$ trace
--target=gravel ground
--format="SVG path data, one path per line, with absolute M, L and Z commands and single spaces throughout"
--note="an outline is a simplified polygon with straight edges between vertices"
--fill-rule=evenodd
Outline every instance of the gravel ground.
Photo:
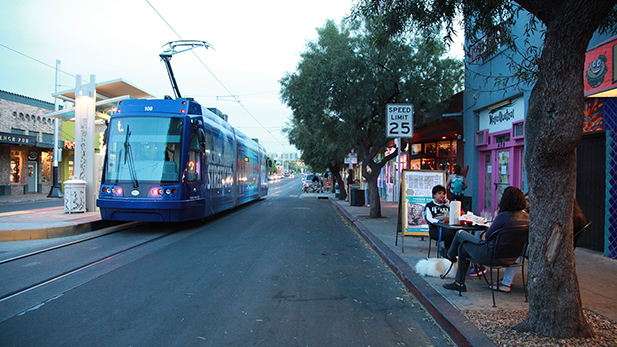
M 531 333 L 520 333 L 512 329 L 517 324 L 523 321 L 528 310 L 499 310 L 471 311 L 468 310 L 460 312 L 489 337 L 493 342 L 499 346 L 560 346 L 575 346 L 612 347 L 617 346 L 617 324 L 601 316 L 589 311 L 584 311 L 586 319 L 597 335 L 590 339 L 575 338 L 567 339 L 560 339 L 541 336 Z

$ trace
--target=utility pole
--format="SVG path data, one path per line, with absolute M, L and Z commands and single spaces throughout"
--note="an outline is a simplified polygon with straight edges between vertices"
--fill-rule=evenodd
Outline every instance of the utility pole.
M 58 149 L 59 131 L 59 119 L 54 117 L 54 128 L 53 151 L 53 163 L 52 182 L 52 186 L 50 191 L 47 197 L 63 198 L 60 185 L 59 186 L 58 177 L 59 172 L 58 169 L 58 164 L 61 154 L 59 147 Z M 57 94 L 59 85 L 58 82 L 59 73 L 59 69 L 61 62 L 59 59 L 56 59 L 55 91 Z M 59 107 L 59 99 L 54 97 L 54 111 L 58 111 Z

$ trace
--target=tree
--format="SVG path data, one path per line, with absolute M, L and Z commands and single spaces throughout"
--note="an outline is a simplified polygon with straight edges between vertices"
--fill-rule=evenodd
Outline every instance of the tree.
M 597 29 L 607 30 L 613 26 L 617 17 L 617 8 L 614 0 L 598 0 L 591 3 L 585 0 L 516 0 L 520 8 L 506 0 L 476 0 L 429 1 L 363 0 L 356 9 L 356 13 L 379 21 L 384 27 L 382 32 L 385 37 L 396 35 L 411 27 L 429 27 L 433 23 L 444 23 L 451 33 L 458 13 L 464 15 L 466 40 L 472 44 L 481 42 L 481 35 L 492 39 L 484 40 L 489 50 L 500 44 L 514 45 L 516 40 L 509 35 L 508 28 L 523 8 L 536 17 L 531 22 L 539 21 L 544 27 L 541 54 L 535 58 L 528 59 L 536 78 L 530 97 L 525 127 L 526 135 L 526 165 L 532 208 L 530 218 L 530 263 L 529 274 L 530 308 L 525 321 L 516 327 L 521 331 L 532 331 L 543 335 L 563 338 L 592 336 L 593 332 L 584 318 L 575 268 L 572 235 L 572 219 L 576 177 L 576 165 L 575 150 L 582 137 L 583 109 L 583 76 L 585 53 L 592 36 Z M 549 199 L 557 190 L 559 199 Z
M 303 152 L 302 157 L 303 161 L 315 172 L 323 172 L 328 169 L 332 172 L 335 181 L 340 187 L 344 187 L 340 171 L 343 166 L 343 159 L 347 152 L 347 147 L 337 146 L 337 142 L 336 125 L 334 124 L 337 120 L 333 118 L 323 118 L 321 123 L 316 126 L 310 126 L 305 122 L 294 117 L 291 121 L 282 131 L 287 134 L 290 143 Z M 345 200 L 347 196 L 345 189 L 340 189 L 339 199 Z
M 396 151 L 386 156 L 379 163 L 374 160 L 391 140 L 385 136 L 385 112 L 387 103 L 410 103 L 414 105 L 416 112 L 426 112 L 455 93 L 462 85 L 462 62 L 444 57 L 447 48 L 432 33 L 422 36 L 409 37 L 405 36 L 387 41 L 379 46 L 374 45 L 376 36 L 372 30 L 379 29 L 369 23 L 351 22 L 338 28 L 331 20 L 317 31 L 319 35 L 317 42 L 309 42 L 295 73 L 288 73 L 281 81 L 281 97 L 293 110 L 294 125 L 314 130 L 324 126 L 335 135 L 326 138 L 328 142 L 348 153 L 351 148 L 358 149 L 362 162 L 362 175 L 369 182 L 370 218 L 381 218 L 381 210 L 377 182 L 382 167 L 397 155 Z

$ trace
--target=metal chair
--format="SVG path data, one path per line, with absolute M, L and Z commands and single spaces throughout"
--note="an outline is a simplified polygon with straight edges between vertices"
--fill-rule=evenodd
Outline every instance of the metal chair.
M 441 246 L 442 234 L 442 229 L 443 228 L 439 227 L 439 235 L 438 239 L 434 239 L 429 236 L 429 246 L 427 258 L 430 258 L 432 240 L 436 241 L 437 251 L 438 249 L 437 256 L 438 258 L 442 257 L 439 255 L 439 250 Z
M 528 300 L 524 269 L 525 258 L 524 255 L 528 244 L 529 228 L 528 224 L 519 226 L 507 228 L 502 228 L 493 232 L 486 241 L 487 247 L 492 243 L 492 249 L 490 253 L 490 264 L 481 264 L 490 269 L 489 270 L 490 283 L 485 273 L 483 276 L 490 289 L 493 283 L 493 269 L 497 269 L 497 279 L 500 278 L 499 273 L 501 268 L 514 267 L 522 267 L 522 277 L 526 303 Z M 493 302 L 493 307 L 496 307 L 495 298 L 495 290 L 491 290 Z M 478 262 L 469 256 L 468 261 Z M 517 258 L 522 258 L 521 263 L 516 263 Z M 459 254 L 460 256 L 462 243 L 459 247 Z M 497 291 L 499 287 L 499 283 L 497 283 Z

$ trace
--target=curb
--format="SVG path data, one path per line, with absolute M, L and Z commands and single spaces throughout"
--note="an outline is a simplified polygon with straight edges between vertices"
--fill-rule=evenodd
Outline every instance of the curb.
M 329 198 L 330 202 L 336 209 L 354 228 L 389 267 L 408 289 L 424 307 L 437 323 L 457 346 L 496 346 L 489 338 L 472 323 L 465 318 L 460 312 L 427 282 L 413 271 L 411 267 L 406 263 L 387 246 L 333 199 Z
M 76 235 L 104 228 L 113 225 L 120 224 L 119 222 L 98 220 L 96 221 L 81 223 L 76 223 L 69 225 L 57 227 L 46 227 L 38 229 L 22 229 L 0 230 L 0 242 L 23 241 L 57 238 Z

